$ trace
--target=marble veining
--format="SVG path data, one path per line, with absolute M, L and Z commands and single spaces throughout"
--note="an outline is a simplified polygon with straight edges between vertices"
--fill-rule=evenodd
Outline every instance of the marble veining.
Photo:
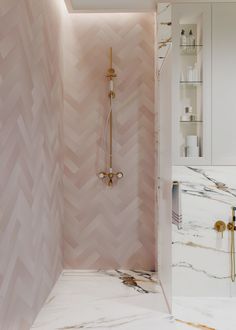
M 193 297 L 189 298 L 183 297 L 175 297 L 173 301 L 173 312 L 175 316 L 177 323 L 177 329 L 185 329 L 181 327 L 189 326 L 186 329 L 218 330 L 236 330 L 236 318 L 235 314 L 236 306 L 236 298 L 199 298 Z
M 187 168 L 189 169 L 197 173 L 198 173 L 204 177 L 209 181 L 213 183 L 218 190 L 226 192 L 234 197 L 236 197 L 236 189 L 231 188 L 229 187 L 224 183 L 217 180 L 213 178 L 209 175 L 202 169 L 201 169 L 190 167 Z
M 120 328 L 129 325 L 132 323 L 134 327 L 136 323 L 138 327 L 138 322 L 136 321 L 143 321 L 147 320 L 151 316 L 148 314 L 145 315 L 134 315 L 127 317 L 122 317 L 113 320 L 104 318 L 97 319 L 95 322 L 87 322 L 76 325 L 71 326 L 69 327 L 65 326 L 67 327 L 58 328 L 59 330 L 80 329 L 107 329 Z M 167 317 L 166 320 L 168 322 L 172 322 L 172 317 Z M 163 320 L 162 323 L 164 322 Z
M 229 187 L 226 183 L 219 181 L 208 174 L 202 169 L 190 167 L 186 168 L 196 174 L 205 179 L 207 179 L 202 183 L 193 182 L 187 181 L 182 181 L 183 187 L 183 194 L 187 194 L 195 196 L 202 198 L 206 198 L 230 205 L 234 205 L 236 202 L 236 191 L 233 187 Z
M 196 324 L 192 322 L 189 322 L 176 319 L 176 322 L 178 322 L 185 325 L 190 326 L 192 328 L 200 329 L 205 330 L 215 330 L 217 329 L 213 328 L 200 324 Z
M 175 295 L 188 296 L 204 296 L 208 297 L 215 296 L 228 297 L 236 294 L 236 287 L 230 280 L 230 254 L 229 250 L 230 236 L 226 230 L 223 237 L 214 230 L 214 225 L 217 220 L 222 220 L 227 224 L 231 219 L 231 207 L 236 205 L 236 166 L 227 167 L 223 166 L 203 166 L 195 167 L 175 166 L 173 169 L 173 180 L 181 181 L 182 193 L 182 202 L 183 220 L 182 229 L 178 230 L 176 226 L 173 226 L 173 238 L 172 242 L 173 250 L 173 290 Z
M 160 72 L 162 68 L 162 67 L 169 52 L 171 45 L 172 40 L 171 17 L 171 7 L 170 3 L 159 3 L 158 6 L 157 20 L 158 28 L 158 68 Z
M 187 268 L 192 270 L 196 272 L 202 273 L 208 277 L 215 279 L 228 279 L 231 277 L 229 276 L 219 276 L 212 274 L 211 274 L 203 269 L 198 269 L 196 268 L 191 264 L 183 261 L 176 264 L 173 264 L 172 267 L 174 267 Z
M 128 286 L 141 293 L 161 293 L 161 289 L 158 283 L 156 272 L 131 271 L 110 270 L 112 271 L 104 271 L 103 273 L 110 276 L 118 277 L 124 285 Z

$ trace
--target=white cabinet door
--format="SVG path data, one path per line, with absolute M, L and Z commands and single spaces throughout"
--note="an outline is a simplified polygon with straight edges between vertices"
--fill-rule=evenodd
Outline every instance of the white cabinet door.
M 159 158 L 158 166 L 159 178 L 158 187 L 159 185 L 158 194 L 158 275 L 169 307 L 171 310 L 171 298 L 172 294 L 171 287 L 171 271 L 172 227 L 172 223 L 171 219 L 172 213 L 172 191 L 171 142 L 171 78 L 172 80 L 171 71 L 172 67 L 171 54 L 169 53 L 161 70 L 158 89 L 159 99 L 159 121 L 158 126 L 159 135 L 158 133 L 159 146 L 158 150 Z
M 213 165 L 236 165 L 236 3 L 219 3 L 212 5 L 212 161 Z

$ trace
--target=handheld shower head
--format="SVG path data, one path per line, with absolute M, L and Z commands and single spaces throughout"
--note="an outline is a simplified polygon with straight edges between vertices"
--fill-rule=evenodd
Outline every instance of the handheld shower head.
M 235 223 L 236 219 L 236 207 L 232 207 L 232 219 Z

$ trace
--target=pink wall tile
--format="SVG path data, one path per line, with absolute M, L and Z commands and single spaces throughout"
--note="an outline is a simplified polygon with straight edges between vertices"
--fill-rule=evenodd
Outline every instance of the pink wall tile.
M 58 0 L 0 0 L 0 7 L 0 186 L 0 329 L 9 330 L 27 330 L 30 326 L 61 270 L 61 228 L 63 199 L 62 194 L 62 180 L 61 171 L 62 167 L 61 144 L 62 108 L 63 104 L 62 85 L 60 74 L 60 20 Z
M 149 14 L 83 15 L 66 15 L 65 24 L 62 32 L 60 7 L 64 1 L 50 0 L 2 0 L 0 4 L 0 173 L 0 328 L 14 330 L 25 330 L 29 328 L 62 268 L 61 241 L 61 224 L 64 217 L 64 255 L 66 268 L 132 268 L 153 269 L 155 264 L 154 203 L 154 56 L 153 16 Z M 111 45 L 114 49 L 114 61 L 118 76 L 116 87 L 117 97 L 114 107 L 114 168 L 124 172 L 125 178 L 111 190 L 102 184 L 95 175 L 105 168 L 102 136 L 108 108 L 107 82 L 104 76 L 108 65 L 108 49 Z M 62 118 L 63 96 L 61 76 L 61 37 L 64 33 L 64 118 Z M 61 173 L 64 158 L 64 188 Z M 64 138 L 61 130 L 64 123 Z M 63 209 L 65 203 L 65 219 Z M 64 143 L 64 156 L 62 147 Z
M 65 209 L 64 232 L 64 251 L 65 267 L 70 268 L 118 268 L 154 269 L 155 265 L 154 202 L 154 16 L 150 14 L 135 14 L 101 14 L 69 15 L 65 23 L 64 58 L 64 86 L 65 90 L 64 119 L 65 148 L 64 157 L 64 187 Z M 105 170 L 104 157 L 104 147 L 102 137 L 109 104 L 107 94 L 107 81 L 105 76 L 108 66 L 108 50 L 111 45 L 114 50 L 114 65 L 118 75 L 116 86 L 117 97 L 114 106 L 114 169 L 124 171 L 125 177 L 114 188 L 110 189 L 100 182 L 96 175 L 101 170 Z

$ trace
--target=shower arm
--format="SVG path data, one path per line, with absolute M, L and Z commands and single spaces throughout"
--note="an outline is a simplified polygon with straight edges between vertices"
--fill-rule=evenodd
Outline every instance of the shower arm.
M 109 95 L 108 93 L 110 109 L 109 112 L 109 128 L 110 126 L 109 135 L 109 170 L 106 172 L 101 172 L 97 175 L 101 180 L 106 179 L 106 182 L 108 186 L 112 187 L 113 185 L 113 180 L 115 177 L 119 179 L 123 178 L 123 174 L 122 172 L 118 172 L 114 173 L 113 170 L 113 121 L 112 108 L 113 102 L 112 102 L 116 95 L 115 96 L 114 87 L 114 80 L 117 76 L 115 71 L 113 67 L 113 51 L 111 47 L 110 50 L 110 55 L 109 53 L 110 61 L 110 67 L 107 72 L 106 77 L 108 78 L 109 84 Z

